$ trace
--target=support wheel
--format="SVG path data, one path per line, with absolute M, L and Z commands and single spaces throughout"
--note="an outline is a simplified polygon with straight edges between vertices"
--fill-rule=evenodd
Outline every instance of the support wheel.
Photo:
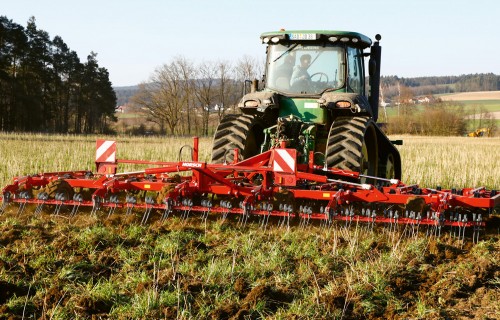
M 335 120 L 330 129 L 327 144 L 326 155 L 326 159 L 328 167 L 334 167 L 340 169 L 359 172 L 361 174 L 371 176 L 378 176 L 378 154 L 377 135 L 374 122 L 368 117 L 340 117 Z M 364 183 L 366 179 L 361 178 Z
M 249 158 L 260 153 L 260 147 L 264 140 L 264 135 L 263 130 L 265 127 L 260 119 L 253 115 L 240 114 L 242 115 L 228 115 L 222 119 L 218 127 L 214 136 L 211 163 L 217 163 L 232 162 L 234 157 L 233 149 L 239 149 L 239 157 L 238 161 Z

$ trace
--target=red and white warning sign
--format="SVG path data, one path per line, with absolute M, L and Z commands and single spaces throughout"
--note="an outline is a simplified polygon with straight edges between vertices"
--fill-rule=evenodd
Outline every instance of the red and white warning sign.
M 96 162 L 105 162 L 112 163 L 116 162 L 116 143 L 115 141 L 105 140 L 97 140 L 96 145 Z
M 277 172 L 290 173 L 295 173 L 296 169 L 296 149 L 274 149 L 273 171 Z

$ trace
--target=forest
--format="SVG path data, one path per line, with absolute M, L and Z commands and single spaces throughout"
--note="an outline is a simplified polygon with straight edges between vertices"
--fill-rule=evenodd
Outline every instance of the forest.
M 71 50 L 60 36 L 50 37 L 47 32 L 38 28 L 34 17 L 30 18 L 25 28 L 4 16 L 0 16 L 0 131 L 19 132 L 78 133 L 107 133 L 109 123 L 115 121 L 116 94 L 112 87 L 107 69 L 99 66 L 96 53 L 91 52 L 83 63 L 75 51 Z

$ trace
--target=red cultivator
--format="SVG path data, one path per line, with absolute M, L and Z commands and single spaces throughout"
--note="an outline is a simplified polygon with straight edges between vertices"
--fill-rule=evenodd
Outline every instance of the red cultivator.
M 13 178 L 13 183 L 3 188 L 3 203 L 0 213 L 11 203 L 19 203 L 18 213 L 23 212 L 28 204 L 35 205 L 35 214 L 39 214 L 45 206 L 52 205 L 55 214 L 60 214 L 63 208 L 73 217 L 81 207 L 92 207 L 92 215 L 102 210 L 109 216 L 117 209 L 125 209 L 127 215 L 138 209 L 143 210 L 142 223 L 146 223 L 152 213 L 159 214 L 161 220 L 166 220 L 171 213 L 180 213 L 184 219 L 192 212 L 198 212 L 205 219 L 212 214 L 220 214 L 224 219 L 229 214 L 240 214 L 239 223 L 245 224 L 250 217 L 258 217 L 261 224 L 266 227 L 270 217 L 280 217 L 280 223 L 288 225 L 292 219 L 300 219 L 300 224 L 306 224 L 313 220 L 320 220 L 325 226 L 341 220 L 346 224 L 361 222 L 370 224 L 385 223 L 395 227 L 400 224 L 406 224 L 416 228 L 421 225 L 429 226 L 427 231 L 439 235 L 443 226 L 449 226 L 452 233 L 463 239 L 467 227 L 472 227 L 474 240 L 477 241 L 481 227 L 485 226 L 485 220 L 494 208 L 500 204 L 500 195 L 494 190 L 487 190 L 483 187 L 446 190 L 439 188 L 421 188 L 416 185 L 405 185 L 398 180 L 364 176 L 355 172 L 314 165 L 312 160 L 307 164 L 297 164 L 295 149 L 277 148 L 239 162 L 228 164 L 209 164 L 198 161 L 198 139 L 194 138 L 191 161 L 159 162 L 115 159 L 116 145 L 114 141 L 97 141 L 98 151 L 96 159 L 97 173 L 86 171 L 53 172 Z M 116 168 L 119 163 L 155 165 L 142 171 L 117 173 Z

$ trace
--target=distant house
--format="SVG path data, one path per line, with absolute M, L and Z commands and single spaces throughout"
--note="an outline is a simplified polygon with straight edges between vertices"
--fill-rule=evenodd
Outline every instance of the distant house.
M 126 106 L 122 105 L 115 108 L 115 110 L 116 113 L 125 113 L 127 111 L 126 108 L 127 110 Z
M 429 103 L 430 101 L 431 100 L 427 97 L 421 97 L 419 98 L 418 99 L 418 103 Z

